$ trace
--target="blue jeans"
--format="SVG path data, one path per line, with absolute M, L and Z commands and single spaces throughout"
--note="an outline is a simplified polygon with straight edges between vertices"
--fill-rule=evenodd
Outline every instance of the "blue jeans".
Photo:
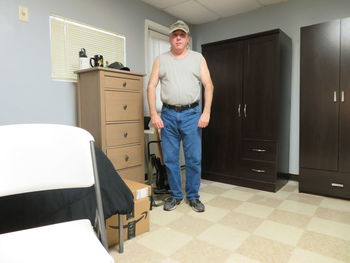
M 172 196 L 178 199 L 183 199 L 179 159 L 180 142 L 182 141 L 184 150 L 186 170 L 186 197 L 188 200 L 199 199 L 198 191 L 199 191 L 201 175 L 201 140 L 200 129 L 198 126 L 198 121 L 201 115 L 201 111 L 199 106 L 179 112 L 169 108 L 163 107 L 161 116 L 164 126 L 164 127 L 161 131 L 161 137 L 164 162 L 166 167 L 168 180 Z

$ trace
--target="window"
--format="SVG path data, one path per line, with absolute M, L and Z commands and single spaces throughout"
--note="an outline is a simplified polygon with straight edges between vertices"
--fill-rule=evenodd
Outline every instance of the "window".
M 170 47 L 168 35 L 169 28 L 168 28 L 149 20 L 146 20 L 145 23 L 146 28 L 145 29 L 145 37 L 146 35 L 145 43 L 146 51 L 145 49 L 146 57 L 146 75 L 145 79 L 144 102 L 144 112 L 145 116 L 149 116 L 149 112 L 147 98 L 147 84 L 151 73 L 154 60 L 156 57 L 165 52 L 170 50 Z M 156 103 L 157 111 L 161 111 L 162 103 L 160 99 L 160 88 L 158 83 L 156 90 Z
M 88 57 L 92 57 L 97 54 L 103 55 L 104 62 L 108 61 L 110 63 L 118 61 L 126 65 L 125 50 L 125 37 L 119 34 L 100 29 L 65 18 L 54 15 L 50 15 L 50 20 L 51 55 L 52 75 L 52 79 L 57 80 L 76 81 L 76 74 L 73 72 L 79 69 L 79 52 L 81 48 L 85 48 Z
M 147 79 L 146 77 L 147 84 L 150 75 L 155 58 L 161 54 L 170 50 L 170 46 L 168 38 L 168 36 L 151 30 L 149 30 L 148 39 L 148 57 L 149 61 L 147 69 Z M 162 104 L 160 98 L 160 83 L 158 83 L 158 85 L 156 89 L 156 103 L 157 111 L 161 111 Z M 148 113 L 148 108 L 147 111 Z

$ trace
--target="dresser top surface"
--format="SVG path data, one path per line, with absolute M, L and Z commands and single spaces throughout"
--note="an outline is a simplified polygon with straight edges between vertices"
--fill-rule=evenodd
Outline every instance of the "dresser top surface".
M 98 67 L 93 67 L 95 68 L 91 68 L 80 70 L 74 71 L 74 73 L 78 74 L 87 72 L 98 71 L 112 72 L 125 74 L 127 75 L 131 75 L 144 76 L 147 74 L 134 72 L 123 70 L 114 69 L 110 68 Z

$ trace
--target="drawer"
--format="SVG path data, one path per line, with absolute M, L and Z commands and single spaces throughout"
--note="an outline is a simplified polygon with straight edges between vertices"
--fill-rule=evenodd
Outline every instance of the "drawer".
M 276 143 L 274 142 L 254 141 L 243 141 L 242 146 L 242 155 L 243 159 L 261 160 L 264 161 L 276 161 Z
M 324 171 L 310 169 L 300 168 L 299 185 L 299 190 L 302 192 L 324 195 L 343 198 L 350 199 L 350 174 L 341 174 L 336 172 Z
M 140 165 L 143 163 L 143 154 L 141 145 L 138 145 L 134 146 L 125 147 L 117 148 L 108 148 L 107 151 L 107 155 L 113 164 L 116 170 L 122 169 L 135 166 Z
M 118 174 L 124 179 L 132 180 L 137 182 L 144 183 L 145 181 L 145 172 L 143 166 L 141 166 L 143 165 L 139 166 L 118 170 Z
M 140 120 L 142 111 L 140 97 L 140 93 L 119 92 L 113 91 L 104 91 L 105 99 L 105 111 L 106 116 L 105 117 L 107 122 L 110 121 L 117 121 L 136 120 Z
M 140 80 L 138 79 L 121 78 L 116 76 L 110 75 L 105 75 L 104 82 L 104 88 L 107 89 L 116 89 L 123 90 L 136 91 L 140 91 Z
M 243 176 L 248 179 L 250 179 L 262 181 L 274 182 L 276 179 L 276 166 L 274 163 L 270 163 L 253 161 L 249 161 L 243 160 L 242 163 L 241 171 L 242 175 Z
M 138 121 L 138 123 L 131 123 L 111 124 L 107 124 L 106 127 L 106 143 L 107 147 L 112 146 L 117 146 L 125 144 L 140 143 L 141 141 L 141 125 Z

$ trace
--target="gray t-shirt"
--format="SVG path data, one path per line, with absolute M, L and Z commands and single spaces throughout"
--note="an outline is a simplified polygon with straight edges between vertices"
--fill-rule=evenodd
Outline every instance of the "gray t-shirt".
M 185 105 L 193 103 L 200 100 L 201 86 L 200 78 L 201 68 L 202 54 L 194 51 L 188 50 L 187 54 L 184 57 L 178 58 L 172 55 L 170 51 L 162 54 L 159 57 L 160 68 L 159 69 L 159 77 L 161 85 L 161 99 L 163 103 L 174 105 Z

